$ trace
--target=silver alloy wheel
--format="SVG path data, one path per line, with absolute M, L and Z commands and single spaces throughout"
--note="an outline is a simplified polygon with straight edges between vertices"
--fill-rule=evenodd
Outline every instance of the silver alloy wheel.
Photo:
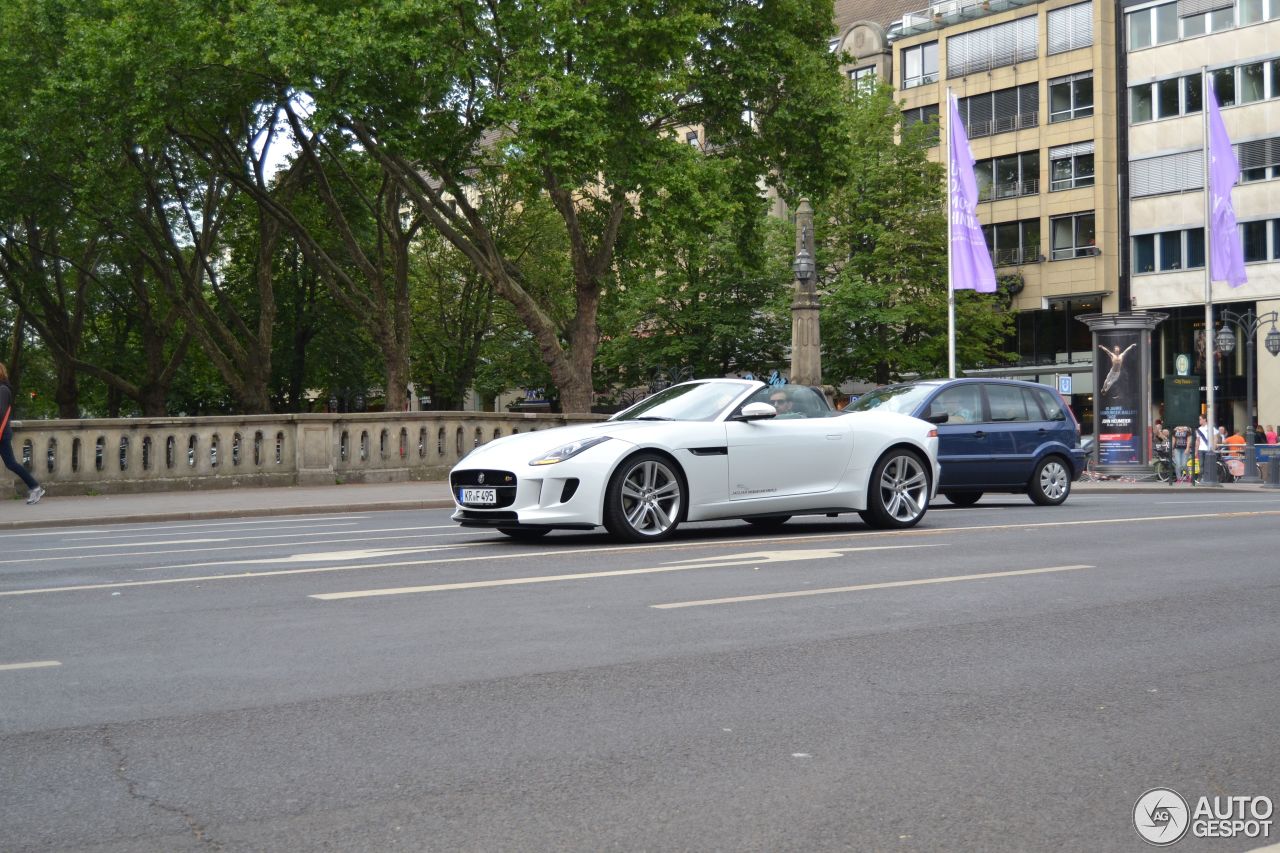
M 929 492 L 929 479 L 917 456 L 910 453 L 902 453 L 889 459 L 883 467 L 878 486 L 882 505 L 887 515 L 897 522 L 910 524 L 925 513 Z
M 1040 468 L 1038 475 L 1038 487 L 1040 492 L 1049 503 L 1059 503 L 1065 500 L 1070 488 L 1070 479 L 1064 465 L 1056 457 L 1046 461 Z
M 678 522 L 682 506 L 682 492 L 679 478 L 666 464 L 655 459 L 644 459 L 629 470 L 622 481 L 620 495 L 622 513 L 626 522 L 636 533 L 649 537 L 662 535 Z

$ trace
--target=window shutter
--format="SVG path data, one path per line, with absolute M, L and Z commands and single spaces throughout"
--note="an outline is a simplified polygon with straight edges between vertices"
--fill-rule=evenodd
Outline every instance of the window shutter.
M 1239 143 L 1235 146 L 1241 171 L 1280 165 L 1280 136 L 1265 139 Z
M 1183 18 L 1190 17 L 1221 9 L 1232 7 L 1235 0 L 1178 0 L 1178 17 Z
M 1095 147 L 1095 143 L 1092 139 L 1088 141 L 1050 148 L 1049 152 L 1050 160 L 1054 160 L 1077 156 L 1078 155 L 1094 153 Z
M 947 40 L 947 67 L 948 77 L 957 77 L 1001 67 L 1036 58 L 1038 16 L 1032 15 L 1014 21 L 953 36 Z
M 1202 189 L 1203 185 L 1203 151 L 1198 150 L 1132 161 L 1130 168 L 1130 190 L 1133 198 Z
M 1092 19 L 1093 15 L 1093 5 L 1091 1 L 1048 12 L 1048 54 L 1053 55 L 1093 45 Z

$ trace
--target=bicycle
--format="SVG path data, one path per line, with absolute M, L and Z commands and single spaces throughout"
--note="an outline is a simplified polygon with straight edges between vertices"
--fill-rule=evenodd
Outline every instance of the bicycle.
M 1172 486 L 1176 478 L 1172 459 L 1171 448 L 1167 443 L 1162 442 L 1155 445 L 1154 451 L 1155 455 L 1152 465 L 1157 480 L 1168 483 Z

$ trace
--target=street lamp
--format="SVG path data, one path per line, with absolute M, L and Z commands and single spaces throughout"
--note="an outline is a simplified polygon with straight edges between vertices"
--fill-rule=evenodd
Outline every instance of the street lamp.
M 798 252 L 792 264 L 792 269 L 798 282 L 804 287 L 808 281 L 813 276 L 815 269 L 815 264 L 807 249 L 802 247 Z
M 1237 328 L 1244 334 L 1246 343 L 1246 454 L 1244 474 L 1240 482 L 1253 483 L 1261 482 L 1256 465 L 1254 419 L 1254 379 L 1256 356 L 1255 341 L 1261 325 L 1268 322 L 1273 325 L 1264 342 L 1264 346 L 1274 356 L 1280 353 L 1280 331 L 1275 327 L 1280 315 L 1275 310 L 1259 316 L 1252 308 L 1239 313 L 1224 308 L 1221 315 L 1224 324 L 1215 337 L 1218 350 L 1228 354 L 1235 350 L 1235 336 L 1225 325 L 1229 323 Z

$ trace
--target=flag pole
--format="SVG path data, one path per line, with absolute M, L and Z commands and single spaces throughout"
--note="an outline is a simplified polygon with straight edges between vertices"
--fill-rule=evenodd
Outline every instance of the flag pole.
M 1209 140 L 1210 98 L 1216 98 L 1207 67 L 1202 65 L 1202 78 L 1205 95 L 1202 107 L 1202 148 L 1204 191 L 1205 263 L 1205 342 L 1206 426 L 1210 444 L 1205 450 L 1205 471 L 1200 472 L 1203 480 L 1211 484 L 1217 481 L 1214 455 L 1213 455 L 1216 425 L 1214 397 L 1215 372 L 1214 367 L 1216 345 L 1214 335 L 1212 283 L 1212 195 L 1210 187 L 1210 147 Z
M 947 283 L 948 331 L 948 358 L 949 378 L 956 378 L 955 290 L 953 276 L 953 270 L 952 207 L 952 164 L 955 154 L 951 149 L 954 143 L 954 135 L 949 125 L 948 136 L 947 167 L 946 171 L 947 191 L 946 205 L 947 213 Z M 951 108 L 952 94 L 951 86 L 946 89 L 948 108 L 948 124 L 956 120 L 956 112 Z

